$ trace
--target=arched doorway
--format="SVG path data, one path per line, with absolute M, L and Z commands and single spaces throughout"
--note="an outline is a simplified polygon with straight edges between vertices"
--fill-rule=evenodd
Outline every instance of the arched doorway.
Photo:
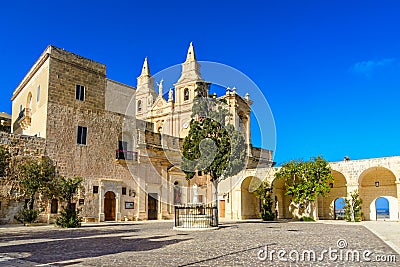
M 331 172 L 335 180 L 330 184 L 330 192 L 324 197 L 320 196 L 318 199 L 318 211 L 319 219 L 327 219 L 331 220 L 336 219 L 336 209 L 337 203 L 335 203 L 337 199 L 344 198 L 347 196 L 347 182 L 346 178 L 343 173 L 333 170 Z
M 342 198 L 337 198 L 334 202 L 334 219 L 337 220 L 344 220 L 345 218 L 345 208 L 344 210 L 345 204 L 345 200 L 342 196 Z
M 277 179 L 275 178 L 272 183 L 273 191 L 274 197 L 275 195 L 275 200 L 277 216 L 278 219 L 290 219 L 292 218 L 292 214 L 289 209 L 289 207 L 292 201 L 291 200 L 291 196 L 287 195 L 286 196 L 285 181 L 282 179 Z
M 397 199 L 397 193 L 396 178 L 392 171 L 386 168 L 382 167 L 371 167 L 363 172 L 360 176 L 359 181 L 359 187 L 360 197 L 363 201 L 362 207 L 365 218 L 365 220 L 377 220 L 376 207 L 376 199 L 384 197 L 389 201 L 389 211 L 391 220 L 398 220 L 398 202 L 394 199 Z
M 383 219 L 390 219 L 389 201 L 387 198 L 383 197 L 380 197 L 375 200 L 376 220 Z
M 115 193 L 111 191 L 107 191 L 109 192 L 106 192 L 104 200 L 104 207 L 105 221 L 115 221 L 115 217 L 116 203 Z
M 260 201 L 256 196 L 254 193 L 256 189 L 260 186 L 261 182 L 261 180 L 255 177 L 246 177 L 248 178 L 244 179 L 241 185 L 241 219 L 252 219 L 259 218 L 260 208 Z

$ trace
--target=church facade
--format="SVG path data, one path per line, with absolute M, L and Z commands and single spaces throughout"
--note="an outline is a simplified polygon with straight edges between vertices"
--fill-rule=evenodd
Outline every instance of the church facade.
M 43 154 L 50 157 L 56 164 L 60 174 L 67 177 L 79 176 L 84 178 L 83 187 L 75 201 L 85 221 L 112 221 L 174 218 L 174 205 L 190 203 L 193 198 L 193 188 L 196 188 L 197 202 L 208 203 L 211 199 L 211 187 L 208 176 L 198 173 L 188 182 L 179 167 L 181 156 L 180 149 L 191 119 L 191 110 L 196 91 L 200 86 L 208 96 L 209 85 L 201 76 L 193 45 L 190 44 L 182 70 L 181 76 L 168 94 L 168 100 L 163 97 L 163 81 L 158 81 L 157 93 L 147 57 L 137 80 L 137 88 L 108 79 L 106 75 L 106 66 L 102 64 L 50 45 L 34 64 L 15 90 L 12 97 L 12 135 L 30 136 L 44 141 L 45 147 Z M 250 134 L 250 99 L 239 96 L 234 90 L 228 90 L 222 97 L 231 107 L 231 123 L 237 127 L 240 122 L 243 134 L 250 149 L 249 156 L 250 162 L 256 162 L 255 156 L 259 157 L 261 150 L 267 158 L 261 158 L 261 162 L 272 161 L 272 151 L 251 147 Z M 60 211 L 62 204 L 55 200 L 45 204 L 47 211 L 40 215 L 42 220 L 51 222 Z
M 163 80 L 155 81 L 151 74 L 149 60 L 145 59 L 135 88 L 107 78 L 105 65 L 53 46 L 48 46 L 14 91 L 12 98 L 12 116 L 11 120 L 12 134 L 1 133 L 0 144 L 8 147 L 13 156 L 49 156 L 55 163 L 60 174 L 67 177 L 80 176 L 84 178 L 83 189 L 79 191 L 75 203 L 85 221 L 108 221 L 170 219 L 174 217 L 174 206 L 192 203 L 196 189 L 196 203 L 210 203 L 212 191 L 209 177 L 199 172 L 188 182 L 180 168 L 182 140 L 188 133 L 193 101 L 198 89 L 202 88 L 204 94 L 209 95 L 209 83 L 202 78 L 194 47 L 190 43 L 182 69 L 180 77 L 169 91 L 164 93 Z M 217 98 L 226 101 L 231 113 L 230 123 L 242 132 L 248 147 L 247 168 L 238 174 L 219 183 L 219 214 L 221 218 L 234 219 L 246 219 L 259 218 L 260 202 L 254 195 L 255 186 L 267 179 L 273 186 L 275 210 L 279 219 L 297 218 L 301 215 L 286 194 L 282 182 L 273 180 L 277 168 L 271 168 L 272 151 L 253 147 L 251 143 L 250 123 L 251 101 L 248 96 L 239 96 L 234 89 L 227 89 L 225 94 Z M 363 211 L 365 220 L 399 220 L 400 178 L 400 157 L 377 158 L 379 159 L 349 160 L 330 163 L 335 180 L 328 196 L 318 199 L 316 212 L 319 219 L 340 219 L 342 210 L 338 203 L 357 189 L 363 201 Z M 0 220 L 4 223 L 11 222 L 21 203 L 2 198 L 0 202 Z M 57 199 L 42 204 L 47 209 L 39 216 L 42 221 L 52 222 L 63 206 Z M 386 204 L 384 214 L 378 208 L 377 202 Z

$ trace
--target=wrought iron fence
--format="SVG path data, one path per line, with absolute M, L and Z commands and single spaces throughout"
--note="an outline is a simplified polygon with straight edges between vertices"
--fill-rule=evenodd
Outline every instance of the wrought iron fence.
M 217 219 L 218 213 L 217 207 L 208 206 L 202 205 L 195 205 L 191 206 L 175 206 L 175 227 L 190 228 L 200 228 L 217 227 L 218 223 Z

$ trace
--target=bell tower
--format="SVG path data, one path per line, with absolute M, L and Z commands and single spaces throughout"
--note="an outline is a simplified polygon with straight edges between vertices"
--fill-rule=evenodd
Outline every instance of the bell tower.
M 204 85 L 202 87 L 204 92 L 201 93 L 207 97 L 208 91 L 208 85 L 201 76 L 200 71 L 200 64 L 197 62 L 194 47 L 192 41 L 189 46 L 186 59 L 184 63 L 182 63 L 182 70 L 181 75 L 179 79 L 175 85 L 175 98 L 176 105 L 184 105 L 193 102 L 194 97 L 196 96 L 199 85 Z
M 151 75 L 147 57 L 146 57 L 143 64 L 142 70 L 140 75 L 137 79 L 136 103 L 136 116 L 140 119 L 144 119 L 151 115 L 150 114 L 151 108 L 157 96 L 154 86 L 154 79 Z

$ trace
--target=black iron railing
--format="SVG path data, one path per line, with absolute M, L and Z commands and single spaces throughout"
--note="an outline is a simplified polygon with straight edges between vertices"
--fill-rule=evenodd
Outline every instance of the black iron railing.
M 30 117 L 31 115 L 31 109 L 29 108 L 25 108 L 21 110 L 17 119 L 16 120 L 17 122 L 26 117 Z
M 116 159 L 120 160 L 137 161 L 137 152 L 125 150 L 116 150 Z
M 214 207 L 202 205 L 196 205 L 192 206 L 175 206 L 175 227 L 190 228 L 200 228 L 217 227 L 218 225 L 217 219 L 218 213 L 217 207 Z

